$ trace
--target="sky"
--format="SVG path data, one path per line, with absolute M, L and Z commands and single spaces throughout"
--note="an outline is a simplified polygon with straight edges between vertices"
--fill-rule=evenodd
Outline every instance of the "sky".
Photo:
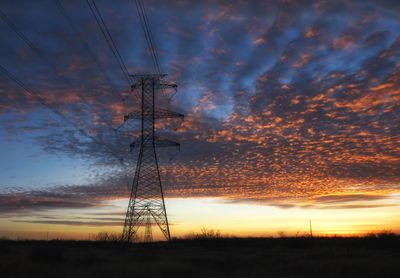
M 181 149 L 159 150 L 160 166 L 172 236 L 182 236 L 200 232 L 202 228 L 218 230 L 224 235 L 249 236 L 303 235 L 308 233 L 311 219 L 314 235 L 357 235 L 386 230 L 400 232 L 400 3 L 396 1 L 289 1 L 201 1 L 181 0 L 173 1 L 149 0 L 144 1 L 163 73 L 178 84 L 178 93 L 159 92 L 157 98 L 159 105 L 185 114 L 185 120 L 164 120 L 157 123 L 158 135 L 181 142 Z M 123 123 L 123 117 L 138 105 L 86 2 L 57 0 L 21 1 L 2 0 L 0 4 L 0 65 L 30 88 L 28 93 L 1 71 L 0 74 L 0 237 L 21 238 L 67 238 L 86 239 L 101 231 L 121 232 L 137 157 L 136 151 L 129 152 L 129 144 L 139 135 L 139 124 L 133 121 Z M 129 71 L 133 74 L 155 72 L 133 0 L 112 1 L 97 0 L 96 4 Z

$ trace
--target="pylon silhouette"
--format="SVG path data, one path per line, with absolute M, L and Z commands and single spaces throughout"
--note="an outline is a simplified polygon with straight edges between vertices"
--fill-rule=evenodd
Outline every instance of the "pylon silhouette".
M 155 136 L 155 121 L 158 119 L 175 118 L 176 117 L 183 118 L 182 114 L 176 113 L 164 108 L 158 108 L 155 104 L 155 96 L 156 90 L 168 88 L 177 88 L 177 84 L 164 81 L 166 75 L 152 74 L 144 75 L 132 75 L 135 81 L 132 90 L 138 89 L 142 92 L 140 98 L 141 107 L 140 111 L 133 111 L 124 117 L 124 121 L 131 119 L 137 119 L 141 120 L 141 135 L 139 139 L 131 143 L 131 151 L 136 145 L 140 147 L 135 174 L 133 181 L 130 198 L 126 215 L 122 236 L 122 240 L 129 242 L 135 241 L 138 229 L 145 224 L 146 228 L 147 217 L 150 217 L 160 229 L 166 240 L 170 240 L 171 238 L 160 175 L 156 149 L 158 147 L 180 147 L 179 143 L 169 140 L 161 139 Z
M 144 237 L 144 241 L 145 243 L 149 243 L 153 241 L 152 228 L 152 217 L 149 207 L 147 210 L 146 217 L 145 230 Z

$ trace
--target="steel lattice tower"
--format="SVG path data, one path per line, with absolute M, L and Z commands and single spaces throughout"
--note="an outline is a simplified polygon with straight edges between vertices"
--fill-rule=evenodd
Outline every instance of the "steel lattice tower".
M 150 211 L 148 208 L 146 215 L 145 231 L 144 236 L 144 241 L 145 243 L 149 243 L 153 241 L 152 228 L 153 221 L 152 220 L 152 216 Z
M 183 118 L 182 114 L 169 111 L 168 109 L 155 107 L 155 95 L 157 90 L 169 88 L 177 89 L 177 84 L 164 81 L 166 75 L 150 74 L 146 75 L 133 75 L 136 84 L 132 85 L 132 90 L 137 89 L 141 91 L 140 101 L 141 105 L 141 109 L 130 113 L 124 117 L 124 121 L 131 119 L 137 119 L 141 121 L 141 135 L 139 139 L 132 142 L 131 149 L 139 145 L 140 148 L 127 211 L 122 236 L 123 241 L 131 242 L 135 240 L 139 228 L 146 225 L 146 216 L 150 215 L 168 241 L 171 237 L 166 210 L 157 157 L 156 147 L 162 147 L 179 146 L 179 144 L 170 140 L 161 139 L 155 136 L 155 120 L 160 119 L 173 118 L 178 117 Z

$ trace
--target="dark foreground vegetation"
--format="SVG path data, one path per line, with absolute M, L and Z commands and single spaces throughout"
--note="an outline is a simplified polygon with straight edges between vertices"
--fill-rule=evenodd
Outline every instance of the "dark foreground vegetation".
M 399 277 L 400 269 L 400 236 L 373 236 L 358 238 L 224 238 L 177 240 L 167 243 L 135 244 L 124 244 L 116 242 L 72 241 L 18 241 L 0 240 L 0 277 L 54 277 L 58 278 L 67 277 L 79 278 L 84 277 L 246 277 Z

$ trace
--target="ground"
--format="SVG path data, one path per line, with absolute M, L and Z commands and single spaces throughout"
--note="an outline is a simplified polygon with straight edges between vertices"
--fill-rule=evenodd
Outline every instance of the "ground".
M 68 277 L 176 277 L 381 277 L 397 277 L 400 272 L 400 236 L 377 236 L 359 238 L 231 238 L 184 240 L 146 244 L 123 244 L 115 242 L 65 241 L 0 241 L 0 277 L 55 277 L 59 278 Z

